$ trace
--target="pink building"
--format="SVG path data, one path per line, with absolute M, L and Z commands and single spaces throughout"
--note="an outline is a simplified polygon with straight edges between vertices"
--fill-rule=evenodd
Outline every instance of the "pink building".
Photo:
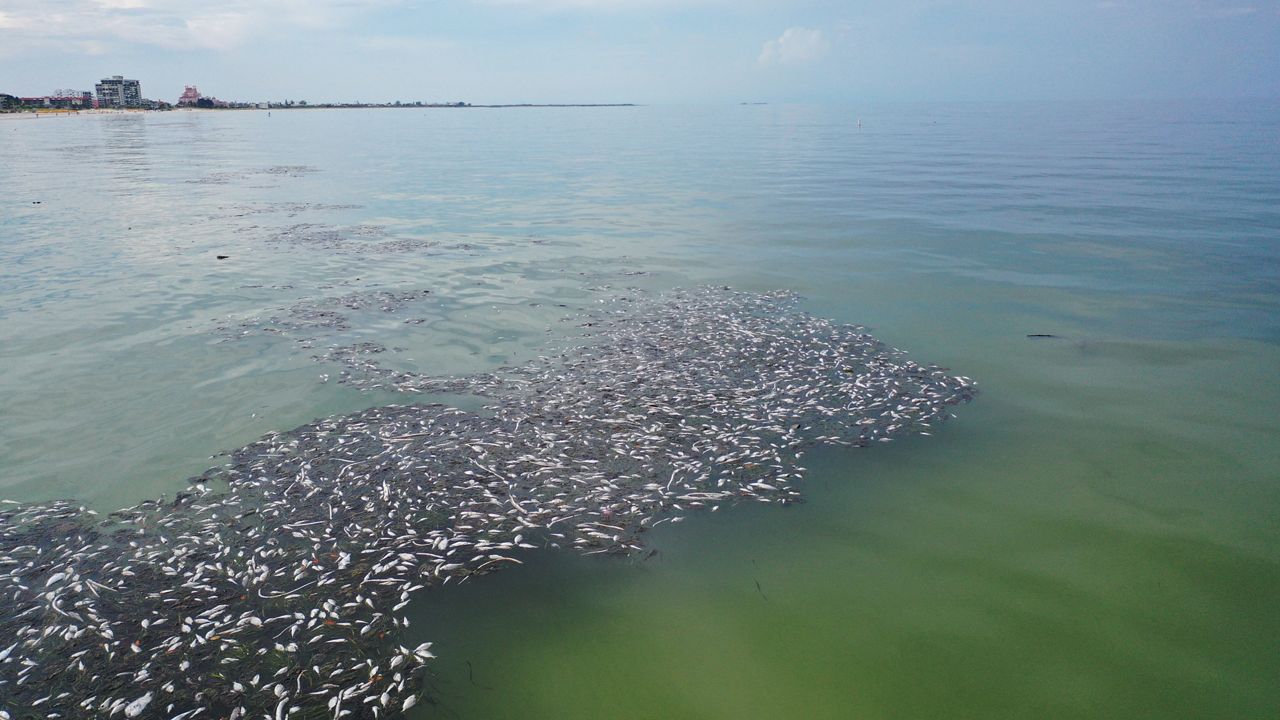
M 195 106 L 202 97 L 195 86 L 186 86 L 177 103 L 178 106 Z

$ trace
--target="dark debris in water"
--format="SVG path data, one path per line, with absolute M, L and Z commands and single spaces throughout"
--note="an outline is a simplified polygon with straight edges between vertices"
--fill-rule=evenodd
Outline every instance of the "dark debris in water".
M 263 168 L 235 171 L 226 171 L 210 173 L 199 178 L 185 181 L 191 184 L 206 184 L 225 185 L 257 175 L 297 177 L 317 172 L 318 169 L 310 166 L 296 165 L 278 165 Z
M 270 316 L 249 318 L 215 327 L 213 333 L 227 341 L 262 335 L 292 335 L 300 340 L 309 339 L 308 335 L 320 332 L 341 332 L 351 329 L 349 312 L 371 312 L 396 313 L 413 303 L 431 296 L 431 289 L 408 291 L 372 291 L 356 292 L 337 297 L 300 301 Z
M 786 504 L 798 501 L 802 453 L 813 444 L 870 445 L 912 431 L 926 431 L 975 394 L 972 382 L 940 368 L 918 365 L 857 328 L 798 313 L 788 293 L 757 295 L 707 289 L 674 293 L 657 299 L 621 298 L 580 319 L 585 334 L 530 363 L 488 375 L 436 378 L 387 370 L 376 363 L 376 347 L 355 347 L 332 361 L 373 363 L 351 381 L 413 393 L 463 390 L 491 398 L 483 416 L 436 404 L 389 406 L 321 420 L 242 447 L 179 494 L 99 517 L 68 502 L 0 506 L 0 706 L 11 718 L 78 717 L 243 718 L 374 717 L 407 709 L 425 691 L 429 644 L 407 649 L 396 641 L 409 622 L 401 613 L 415 592 L 459 582 L 521 562 L 523 552 L 546 547 L 622 557 L 640 552 L 652 527 L 743 501 Z
M 385 227 L 376 225 L 361 225 L 341 227 L 309 223 L 302 223 L 274 230 L 267 238 L 270 244 L 354 254 L 392 254 L 426 250 L 439 247 L 440 241 L 416 237 L 391 237 Z
M 334 210 L 349 210 L 360 209 L 362 205 L 352 204 L 332 204 L 305 202 L 275 202 L 269 203 L 238 204 L 220 208 L 219 213 L 208 216 L 211 220 L 249 217 L 253 216 L 273 214 L 281 214 L 291 218 L 306 212 Z

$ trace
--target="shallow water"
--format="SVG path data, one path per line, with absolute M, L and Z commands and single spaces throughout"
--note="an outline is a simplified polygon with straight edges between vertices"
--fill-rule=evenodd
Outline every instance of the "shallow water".
M 984 393 L 932 436 L 808 456 L 807 504 L 789 508 L 739 506 L 651 532 L 657 555 L 640 563 L 535 552 L 522 567 L 428 594 L 410 606 L 414 641 L 435 640 L 438 704 L 423 717 L 1265 717 L 1280 709 L 1274 599 L 1280 588 L 1277 385 L 1280 362 L 1280 108 L 1264 104 L 1132 104 L 1128 105 L 652 108 L 185 113 L 7 120 L 0 124 L 0 428 L 0 496 L 24 501 L 69 496 L 106 509 L 177 490 L 218 453 L 304 421 L 403 399 L 320 381 L 335 369 L 313 361 L 330 337 L 310 348 L 272 334 L 231 341 L 221 329 L 304 302 L 371 290 L 431 290 L 430 298 L 399 312 L 357 311 L 342 340 L 385 343 L 398 367 L 437 373 L 478 371 L 536 355 L 543 340 L 569 331 L 558 318 L 627 286 L 658 290 L 706 283 L 800 291 L 812 313 L 867 325 L 880 338 L 977 380 Z

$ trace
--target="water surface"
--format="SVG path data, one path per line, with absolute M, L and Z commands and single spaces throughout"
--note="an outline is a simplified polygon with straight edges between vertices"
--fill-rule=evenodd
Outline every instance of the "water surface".
M 1269 103 L 1117 103 L 1111 104 L 329 111 L 138 114 L 3 120 L 0 133 L 0 496 L 25 501 L 69 496 L 105 510 L 177 490 L 221 453 L 274 430 L 405 398 L 344 388 L 311 347 L 268 333 L 230 341 L 224 329 L 304 303 L 374 290 L 431 290 L 429 298 L 401 312 L 356 311 L 341 340 L 385 343 L 396 366 L 433 373 L 470 372 L 521 361 L 567 329 L 559 318 L 617 292 L 709 284 L 800 291 L 812 313 L 865 325 L 885 341 L 978 380 L 983 395 L 932 436 L 809 456 L 808 504 L 789 508 L 742 506 L 659 528 L 649 539 L 660 553 L 641 563 L 536 552 L 523 567 L 431 593 L 410 606 L 414 641 L 435 640 L 438 705 L 421 707 L 423 717 L 1272 717 L 1280 708 L 1280 625 L 1271 602 L 1280 590 L 1278 390 L 1280 318 L 1280 109 Z

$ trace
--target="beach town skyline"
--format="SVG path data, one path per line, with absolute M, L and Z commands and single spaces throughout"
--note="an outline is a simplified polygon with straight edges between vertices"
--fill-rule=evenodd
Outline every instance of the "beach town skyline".
M 375 102 L 309 101 L 305 99 L 246 100 L 226 100 L 201 93 L 197 85 L 186 84 L 175 102 L 148 98 L 143 95 L 140 80 L 117 75 L 100 79 L 94 86 L 94 90 L 57 89 L 45 95 L 22 95 L 0 91 L 0 113 L 52 111 L 61 112 L 75 112 L 93 110 L 166 110 L 177 108 L 189 109 L 281 109 L 371 107 L 423 107 L 444 108 L 474 107 L 471 103 L 460 101 L 389 100 Z M 553 106 L 599 107 L 604 106 L 629 106 L 635 103 L 504 103 L 482 105 L 478 107 Z

